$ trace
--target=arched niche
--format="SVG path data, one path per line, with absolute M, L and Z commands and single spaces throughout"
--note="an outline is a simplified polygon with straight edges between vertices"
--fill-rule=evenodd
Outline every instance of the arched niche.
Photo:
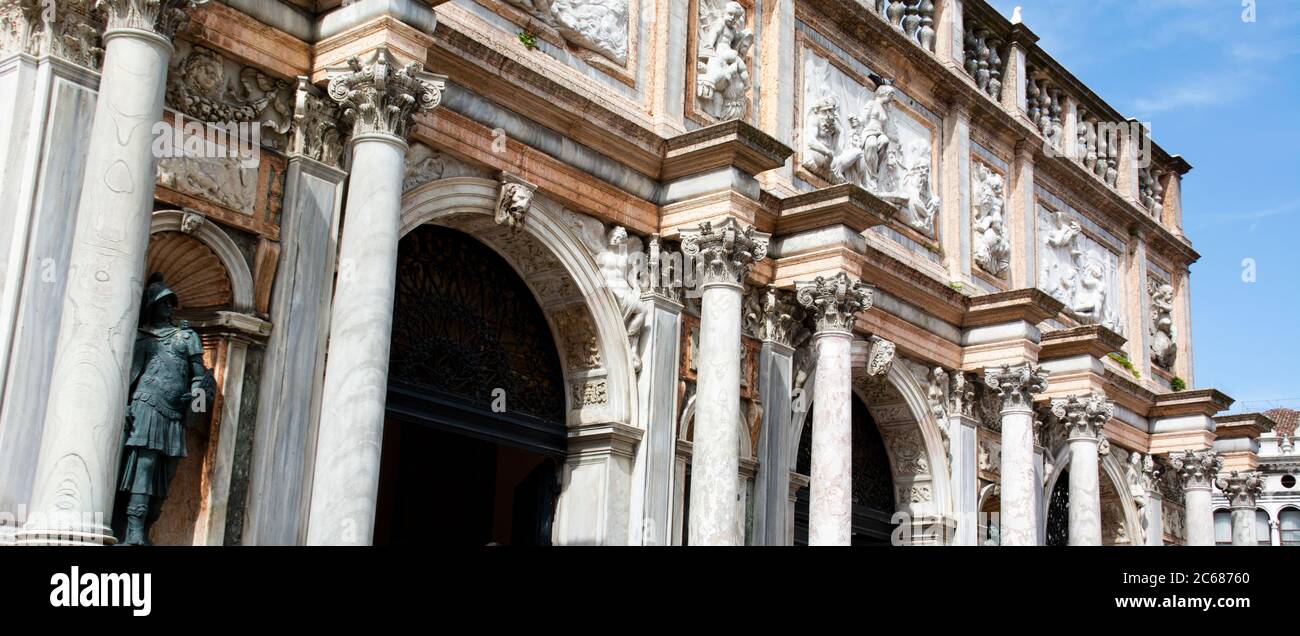
M 575 228 L 572 214 L 541 196 L 535 197 L 520 230 L 498 225 L 494 218 L 500 182 L 474 177 L 452 177 L 426 183 L 404 194 L 400 229 L 403 236 L 418 226 L 430 223 L 451 227 L 477 238 L 508 261 L 533 292 L 549 322 L 565 368 L 568 423 L 571 427 L 614 422 L 635 427 L 636 383 L 627 331 L 617 302 L 608 291 L 592 254 Z
M 270 324 L 253 313 L 254 287 L 250 268 L 234 239 L 219 225 L 194 212 L 170 209 L 153 212 L 148 260 L 149 272 L 159 271 L 181 300 L 176 318 L 188 320 L 204 341 L 204 364 L 212 374 L 216 385 L 207 426 L 190 428 L 187 432 L 187 457 L 180 463 L 161 516 L 151 529 L 151 540 L 160 545 L 222 545 L 225 541 L 227 508 L 236 460 L 235 447 L 243 401 L 244 377 L 249 344 L 263 340 L 270 330 Z

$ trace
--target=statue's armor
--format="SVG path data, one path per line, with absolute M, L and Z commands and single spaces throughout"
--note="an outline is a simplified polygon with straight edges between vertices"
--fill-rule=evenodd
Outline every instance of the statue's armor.
M 183 418 L 188 407 L 186 397 L 193 383 L 191 361 L 196 356 L 201 357 L 203 352 L 201 340 L 197 333 L 185 327 L 168 327 L 160 329 L 141 328 L 138 333 L 132 365 L 132 392 L 128 410 L 128 429 L 125 445 L 127 466 L 123 473 L 122 490 L 132 490 L 136 449 L 154 451 L 167 458 L 181 458 L 186 456 Z M 160 475 L 150 483 L 148 495 L 166 496 L 169 471 L 157 471 Z

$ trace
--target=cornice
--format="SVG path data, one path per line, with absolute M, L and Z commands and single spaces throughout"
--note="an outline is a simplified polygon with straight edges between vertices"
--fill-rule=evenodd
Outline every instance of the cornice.
M 808 230 L 836 225 L 844 225 L 860 233 L 872 227 L 887 223 L 896 213 L 895 207 L 855 184 L 846 183 L 786 198 L 780 201 L 780 208 L 775 235 L 781 236 Z
M 782 167 L 793 153 L 792 149 L 752 125 L 739 120 L 731 120 L 686 133 L 666 140 L 663 145 L 663 156 L 659 179 L 667 181 L 724 168 L 733 167 L 750 176 Z
M 1056 330 L 1044 333 L 1041 342 L 1040 360 L 1060 358 L 1077 355 L 1088 355 L 1097 359 L 1103 359 L 1113 352 L 1120 351 L 1127 341 L 1125 337 L 1101 325 L 1086 325 L 1072 328 Z
M 960 325 L 968 328 L 1019 321 L 1035 325 L 1058 315 L 1064 308 L 1064 303 L 1036 288 L 1025 288 L 973 297 L 968 300 L 966 312 Z
M 1149 417 L 1173 417 L 1191 415 L 1204 415 L 1211 418 L 1217 413 L 1227 410 L 1234 402 L 1232 398 L 1214 388 L 1207 388 L 1159 394 L 1155 395 L 1154 404 L 1150 412 Z
M 1272 419 L 1261 413 L 1241 413 L 1215 416 L 1214 420 L 1216 425 L 1216 438 L 1221 439 L 1245 438 L 1256 439 L 1262 434 L 1273 430 L 1276 424 Z

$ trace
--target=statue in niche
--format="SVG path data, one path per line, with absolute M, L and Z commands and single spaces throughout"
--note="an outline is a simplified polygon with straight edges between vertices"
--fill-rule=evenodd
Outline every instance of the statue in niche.
M 831 96 L 825 96 L 818 100 L 811 106 L 804 135 L 804 148 L 801 166 L 813 173 L 825 177 L 831 175 L 833 164 L 837 164 L 836 153 L 840 138 L 839 110 L 836 99 Z
M 1150 333 L 1152 337 L 1150 351 L 1152 363 L 1166 370 L 1172 369 L 1176 358 L 1176 347 L 1172 317 L 1174 305 L 1174 291 L 1172 285 L 1152 281 L 1147 284 L 1151 302 L 1151 316 Z
M 629 244 L 628 232 L 621 226 L 616 226 L 608 233 L 608 247 L 595 258 L 605 281 L 618 303 L 626 325 L 634 370 L 639 373 L 641 366 L 639 354 L 640 337 L 645 321 L 645 310 L 641 302 L 641 292 L 634 283 Z M 637 251 L 639 259 L 640 255 L 638 247 Z
M 212 379 L 203 364 L 203 348 L 200 336 L 183 321 L 173 326 L 172 315 L 179 302 L 160 274 L 154 273 L 145 288 L 130 377 L 130 396 L 123 433 L 118 510 L 122 510 L 121 500 L 125 499 L 124 525 L 115 533 L 123 537 L 121 545 L 149 545 L 148 530 L 158 518 L 180 461 L 186 455 L 186 426 L 195 413 L 205 413 L 213 397 Z
M 707 11 L 702 4 L 701 19 L 702 31 L 697 63 L 697 92 L 701 109 L 713 117 L 723 120 L 743 118 L 748 112 L 747 92 L 750 85 L 750 74 L 745 58 L 754 40 L 753 31 L 745 28 L 745 8 L 737 2 L 730 0 L 720 12 Z
M 998 277 L 1010 266 L 1010 245 L 1004 219 L 1004 210 L 1005 200 L 1003 192 L 1004 183 L 1001 175 L 991 170 L 983 164 L 975 162 L 975 175 L 977 196 L 974 221 L 975 247 L 974 258 L 977 265 L 986 272 Z

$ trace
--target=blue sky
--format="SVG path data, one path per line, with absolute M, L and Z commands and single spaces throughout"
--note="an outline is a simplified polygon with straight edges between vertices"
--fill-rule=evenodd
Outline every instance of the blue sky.
M 989 0 L 1009 18 L 1015 5 L 1023 6 L 1023 22 L 1040 37 L 1040 45 L 1122 114 L 1152 123 L 1154 140 L 1170 153 L 1182 155 L 1195 168 L 1183 180 L 1184 229 L 1202 259 L 1192 267 L 1192 286 L 1195 387 L 1215 387 L 1242 402 L 1285 399 L 1300 408 L 1300 208 L 1300 0 L 1019 0 Z M 1243 283 L 1243 259 L 1255 259 L 1256 283 Z M 1243 21 L 1244 4 L 1255 4 L 1255 23 Z

